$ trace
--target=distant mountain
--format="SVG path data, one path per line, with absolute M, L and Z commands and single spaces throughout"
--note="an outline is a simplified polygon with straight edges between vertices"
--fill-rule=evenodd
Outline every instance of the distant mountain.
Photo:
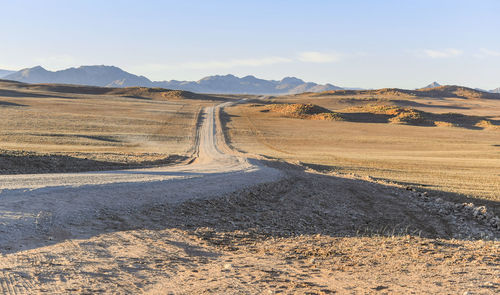
M 322 85 L 310 82 L 304 82 L 303 80 L 293 77 L 287 77 L 279 81 L 259 79 L 253 76 L 247 76 L 240 78 L 233 75 L 221 75 L 209 76 L 197 81 L 179 81 L 175 80 L 167 81 L 152 81 L 145 77 L 131 74 L 113 66 L 102 66 L 82 66 L 78 68 L 71 68 L 59 71 L 48 71 L 40 66 L 21 70 L 10 74 L 4 77 L 4 79 L 28 83 L 47 83 L 68 84 L 85 85 L 107 87 L 130 87 L 134 86 L 149 87 L 157 87 L 178 90 L 184 90 L 193 92 L 206 93 L 247 94 L 292 94 L 306 92 L 318 92 L 343 89 L 331 84 Z
M 151 81 L 143 76 L 137 76 L 126 72 L 114 66 L 82 66 L 78 68 L 71 68 L 54 72 L 45 70 L 42 66 L 38 66 L 36 67 L 24 69 L 6 76 L 3 78 L 5 79 L 28 83 L 46 83 L 69 84 L 87 85 L 94 86 L 117 86 L 121 87 L 132 86 L 144 86 L 151 87 Z
M 489 91 L 492 93 L 500 93 L 500 87 L 492 90 Z
M 422 88 L 419 89 L 425 89 L 439 87 L 443 85 L 440 85 L 440 84 L 436 82 L 432 82 L 432 83 Z
M 170 89 L 185 90 L 194 92 L 211 93 L 234 93 L 257 94 L 292 94 L 306 92 L 318 92 L 330 90 L 338 90 L 342 88 L 330 84 L 320 85 L 312 82 L 307 83 L 300 79 L 293 77 L 287 77 L 279 81 L 259 79 L 253 76 L 247 76 L 240 78 L 233 75 L 218 75 L 206 77 L 198 81 L 177 81 L 153 82 L 158 87 L 162 87 Z
M 15 71 L 5 70 L 0 69 L 0 78 L 2 78 L 13 73 L 15 73 Z
M 348 90 L 370 90 L 368 89 L 358 87 L 342 87 L 343 89 Z

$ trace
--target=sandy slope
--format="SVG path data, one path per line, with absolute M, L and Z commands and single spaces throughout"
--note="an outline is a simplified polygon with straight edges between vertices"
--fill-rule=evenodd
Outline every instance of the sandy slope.
M 16 251 L 43 245 L 48 238 L 56 240 L 60 239 L 75 238 L 93 233 L 75 233 L 71 226 L 72 222 L 83 223 L 87 220 L 94 220 L 100 210 L 120 210 L 124 212 L 129 208 L 134 208 L 147 204 L 162 203 L 174 203 L 195 198 L 205 198 L 230 192 L 266 181 L 272 181 L 280 177 L 279 171 L 231 154 L 220 139 L 220 127 L 217 123 L 217 111 L 223 104 L 215 107 L 207 107 L 202 116 L 202 123 L 198 135 L 195 161 L 189 164 L 170 167 L 88 173 L 77 173 L 14 175 L 0 176 L 0 231 L 4 233 L 0 239 L 0 251 L 5 252 Z

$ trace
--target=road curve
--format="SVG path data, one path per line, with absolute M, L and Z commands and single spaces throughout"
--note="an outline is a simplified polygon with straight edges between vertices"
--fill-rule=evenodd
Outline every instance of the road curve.
M 78 237 L 80 233 L 73 232 L 70 225 L 95 218 L 99 211 L 125 212 L 129 209 L 154 204 L 174 203 L 196 198 L 208 198 L 238 190 L 250 186 L 279 179 L 282 175 L 279 171 L 234 154 L 227 146 L 222 135 L 222 129 L 217 114 L 219 110 L 231 103 L 225 103 L 215 106 L 207 107 L 203 110 L 201 127 L 197 131 L 196 159 L 191 164 L 151 168 L 98 172 L 15 175 L 0 175 L 0 248 L 0 252 L 18 247 L 31 248 L 43 239 L 39 234 L 49 235 L 54 231 L 64 231 L 66 238 Z

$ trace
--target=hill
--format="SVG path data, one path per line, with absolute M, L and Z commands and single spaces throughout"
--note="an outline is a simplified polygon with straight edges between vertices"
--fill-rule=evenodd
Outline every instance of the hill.
M 83 94 L 86 95 L 110 95 L 134 98 L 159 100 L 186 99 L 209 100 L 223 100 L 224 98 L 212 95 L 206 95 L 180 90 L 175 90 L 160 88 L 136 87 L 105 87 L 64 84 L 30 84 L 21 82 L 6 80 L 0 80 L 0 95 L 4 92 L 11 96 L 20 97 L 28 95 L 34 97 L 49 97 L 55 93 L 60 93 L 64 94 L 69 93 L 77 95 Z
M 398 96 L 403 97 L 407 96 L 416 97 L 451 97 L 469 99 L 500 99 L 500 93 L 492 93 L 461 86 L 439 86 L 439 87 L 410 90 L 394 88 L 388 88 L 373 90 L 343 90 L 327 91 L 310 95 L 316 96 L 329 95 L 338 95 L 340 96 L 353 95 L 388 96 Z
M 49 71 L 40 66 L 25 69 L 6 75 L 4 79 L 28 83 L 47 83 L 84 85 L 106 87 L 156 87 L 204 93 L 247 94 L 292 94 L 306 92 L 316 92 L 343 89 L 331 84 L 322 85 L 310 82 L 306 82 L 300 79 L 293 77 L 287 77 L 279 81 L 259 79 L 253 76 L 247 76 L 240 78 L 233 75 L 221 75 L 209 76 L 197 81 L 179 81 L 175 80 L 167 81 L 152 81 L 143 76 L 138 76 L 127 72 L 117 67 L 100 65 L 101 66 L 83 66 L 76 68 L 71 68 L 59 71 Z
M 500 87 L 495 89 L 494 89 L 489 92 L 493 93 L 500 93 Z

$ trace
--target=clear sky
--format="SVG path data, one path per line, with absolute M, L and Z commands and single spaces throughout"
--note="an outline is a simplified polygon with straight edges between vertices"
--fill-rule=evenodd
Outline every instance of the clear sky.
M 295 76 L 305 80 L 342 86 L 373 88 L 390 87 L 417 88 L 436 80 L 443 84 L 457 84 L 488 89 L 500 87 L 500 0 L 388 0 L 372 1 L 354 0 L 346 1 L 295 0 L 211 1 L 184 1 L 43 0 L 0 0 L 0 69 L 16 70 L 37 65 L 53 70 L 74 66 L 102 64 L 118 66 L 132 73 L 144 75 L 153 80 L 197 80 L 208 75 L 232 73 L 239 76 L 252 75 L 267 79 L 280 79 L 286 76 Z

